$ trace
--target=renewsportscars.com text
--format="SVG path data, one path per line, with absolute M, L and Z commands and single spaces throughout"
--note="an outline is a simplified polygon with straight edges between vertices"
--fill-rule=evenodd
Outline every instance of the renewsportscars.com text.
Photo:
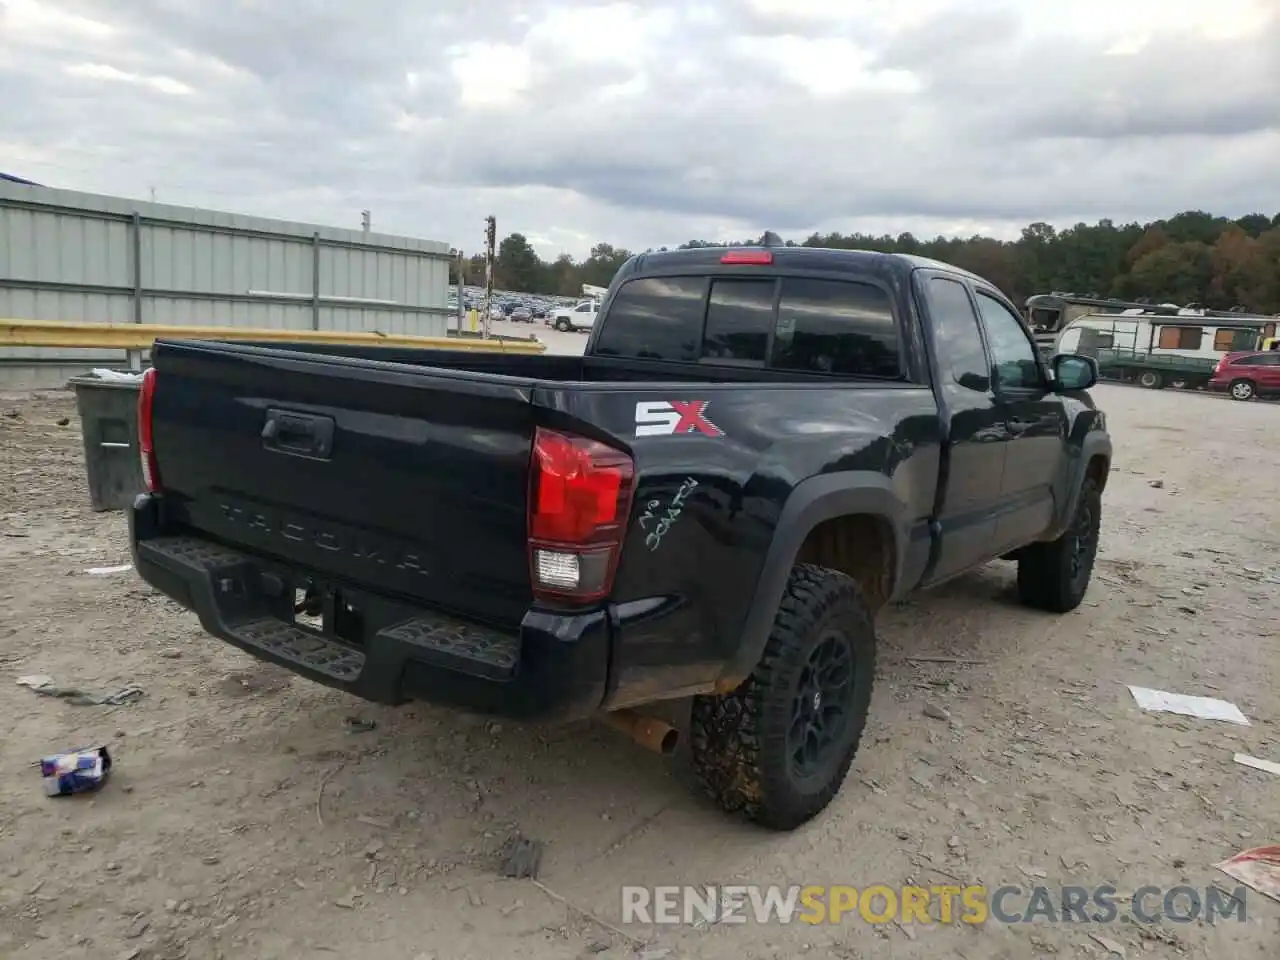
M 1124 919 L 1144 924 L 1247 919 L 1245 887 L 1238 887 L 1232 894 L 1211 885 L 1205 888 L 1144 886 L 1126 895 L 1113 886 L 1001 886 L 991 889 L 981 885 L 892 886 L 788 886 L 729 885 L 721 886 L 622 887 L 622 919 L 624 923 L 684 925 L 713 923 L 830 924 L 859 920 L 871 924 L 896 923 L 943 924 L 1082 923 L 1111 924 Z

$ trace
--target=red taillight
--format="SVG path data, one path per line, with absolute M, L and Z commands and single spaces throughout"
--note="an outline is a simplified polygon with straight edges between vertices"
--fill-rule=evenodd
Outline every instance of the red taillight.
M 138 430 L 140 457 L 145 488 L 149 492 L 160 492 L 161 486 L 153 439 L 153 407 L 156 372 L 154 368 L 148 368 L 143 375 L 138 404 Z
M 634 473 L 631 457 L 598 441 L 538 428 L 532 450 L 528 518 L 530 565 L 534 594 L 538 599 L 590 601 L 609 595 L 630 511 Z
M 767 266 L 773 263 L 773 252 L 766 250 L 731 250 L 722 256 L 720 262 L 726 265 L 756 265 Z

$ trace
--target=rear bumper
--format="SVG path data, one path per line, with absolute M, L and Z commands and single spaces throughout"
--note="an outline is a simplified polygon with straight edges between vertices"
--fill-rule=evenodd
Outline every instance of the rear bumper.
M 297 626 L 293 621 L 294 589 L 308 578 L 307 571 L 165 527 L 163 498 L 145 494 L 138 496 L 129 512 L 131 549 L 136 570 L 147 583 L 197 614 L 205 631 L 264 660 L 278 664 L 312 680 L 374 702 L 390 704 L 421 700 L 520 718 L 572 719 L 591 715 L 599 709 L 606 693 L 610 638 L 609 617 L 602 611 L 566 615 L 530 610 L 517 632 L 509 633 L 446 616 L 364 590 L 340 588 L 341 602 L 331 602 L 326 613 L 326 635 Z

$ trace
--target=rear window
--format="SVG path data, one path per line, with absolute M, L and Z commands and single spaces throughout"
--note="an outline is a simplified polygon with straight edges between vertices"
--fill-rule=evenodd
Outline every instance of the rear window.
M 598 355 L 637 359 L 680 361 L 696 361 L 700 353 L 707 281 L 700 277 L 677 277 L 673 278 L 643 278 L 630 281 L 621 287 L 608 311 L 595 351 Z
M 771 278 L 638 278 L 621 286 L 608 310 L 594 351 L 599 355 L 623 358 L 765 366 L 781 370 L 851 376 L 897 377 L 901 375 L 896 324 L 889 295 L 877 286 L 862 282 L 795 277 Z
M 776 281 L 772 279 L 716 279 L 711 286 L 701 357 L 710 360 L 764 364 L 767 358 L 770 330 L 773 325 Z
M 773 366 L 780 369 L 860 376 L 897 377 L 900 373 L 896 326 L 888 293 L 870 284 L 820 279 L 785 277 L 782 283 Z

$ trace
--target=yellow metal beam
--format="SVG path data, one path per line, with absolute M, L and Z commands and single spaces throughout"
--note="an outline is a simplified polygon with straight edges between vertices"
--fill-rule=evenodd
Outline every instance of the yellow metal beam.
M 156 339 L 238 340 L 266 343 L 308 343 L 372 345 L 525 354 L 545 353 L 546 346 L 538 341 L 487 340 L 458 337 L 424 337 L 366 332 L 146 324 L 86 323 L 16 319 L 0 319 L 0 346 L 19 347 L 49 347 L 139 350 L 149 349 Z

